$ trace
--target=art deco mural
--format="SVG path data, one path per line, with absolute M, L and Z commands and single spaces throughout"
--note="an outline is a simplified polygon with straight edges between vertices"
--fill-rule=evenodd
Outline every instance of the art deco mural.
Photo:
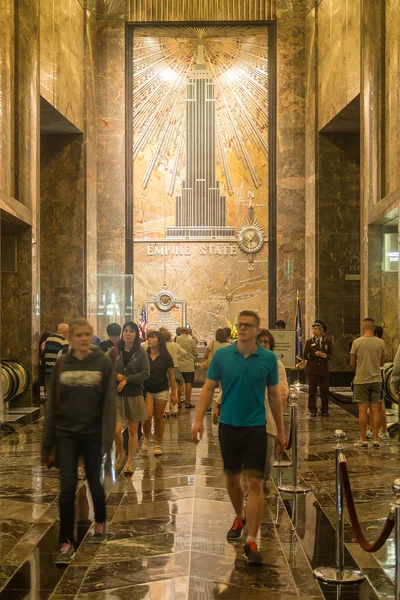
M 177 26 L 133 27 L 132 143 L 133 193 L 134 284 L 136 305 L 155 294 L 165 285 L 187 303 L 187 319 L 205 323 L 199 337 L 209 336 L 210 325 L 191 304 L 191 299 L 207 302 L 214 314 L 212 296 L 232 299 L 217 309 L 230 319 L 239 307 L 231 304 L 240 300 L 240 280 L 251 277 L 264 281 L 262 291 L 267 293 L 265 236 L 268 226 L 268 88 L 268 26 Z M 202 288 L 203 299 L 195 292 L 205 274 L 209 284 Z M 246 250 L 246 239 L 261 241 Z M 200 264 L 204 274 L 199 278 L 198 272 Z

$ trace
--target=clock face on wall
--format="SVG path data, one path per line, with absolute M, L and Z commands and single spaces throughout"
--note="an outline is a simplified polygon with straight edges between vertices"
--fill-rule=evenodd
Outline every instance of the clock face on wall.
M 250 254 L 256 253 L 262 249 L 264 242 L 264 234 L 261 228 L 256 221 L 252 223 L 250 224 L 245 224 L 239 232 L 238 241 L 239 246 L 243 252 Z
M 175 295 L 171 292 L 163 288 L 161 291 L 155 294 L 154 299 L 155 304 L 159 311 L 170 311 L 174 307 L 176 300 Z

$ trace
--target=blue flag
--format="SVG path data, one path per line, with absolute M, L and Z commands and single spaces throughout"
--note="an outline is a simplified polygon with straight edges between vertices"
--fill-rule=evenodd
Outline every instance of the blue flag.
M 295 363 L 297 368 L 303 360 L 303 355 L 302 332 L 301 309 L 300 305 L 299 296 L 297 293 L 296 304 L 296 315 L 295 319 L 296 341 L 296 360 L 299 361 Z

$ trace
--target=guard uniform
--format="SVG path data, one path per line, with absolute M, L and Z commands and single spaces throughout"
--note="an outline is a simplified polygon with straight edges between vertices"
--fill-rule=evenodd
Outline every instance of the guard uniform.
M 304 357 L 307 361 L 305 368 L 308 377 L 309 389 L 308 408 L 311 413 L 316 413 L 316 399 L 317 389 L 319 385 L 321 400 L 321 415 L 328 415 L 329 409 L 329 361 L 332 357 L 332 341 L 323 336 L 320 338 L 314 337 L 306 341 L 304 352 Z M 327 328 L 325 324 L 321 321 L 317 321 L 313 324 L 322 328 L 325 334 Z M 327 357 L 323 358 L 314 354 L 319 351 L 325 353 Z

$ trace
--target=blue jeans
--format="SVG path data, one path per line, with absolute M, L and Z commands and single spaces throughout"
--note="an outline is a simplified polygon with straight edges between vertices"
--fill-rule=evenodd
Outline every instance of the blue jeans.
M 57 465 L 59 469 L 61 491 L 59 500 L 60 522 L 59 540 L 60 544 L 67 541 L 74 542 L 75 498 L 77 483 L 77 473 L 79 456 L 83 455 L 87 478 L 93 502 L 96 522 L 102 523 L 106 521 L 106 513 L 105 494 L 100 479 L 102 459 L 101 436 L 85 438 L 57 436 Z

